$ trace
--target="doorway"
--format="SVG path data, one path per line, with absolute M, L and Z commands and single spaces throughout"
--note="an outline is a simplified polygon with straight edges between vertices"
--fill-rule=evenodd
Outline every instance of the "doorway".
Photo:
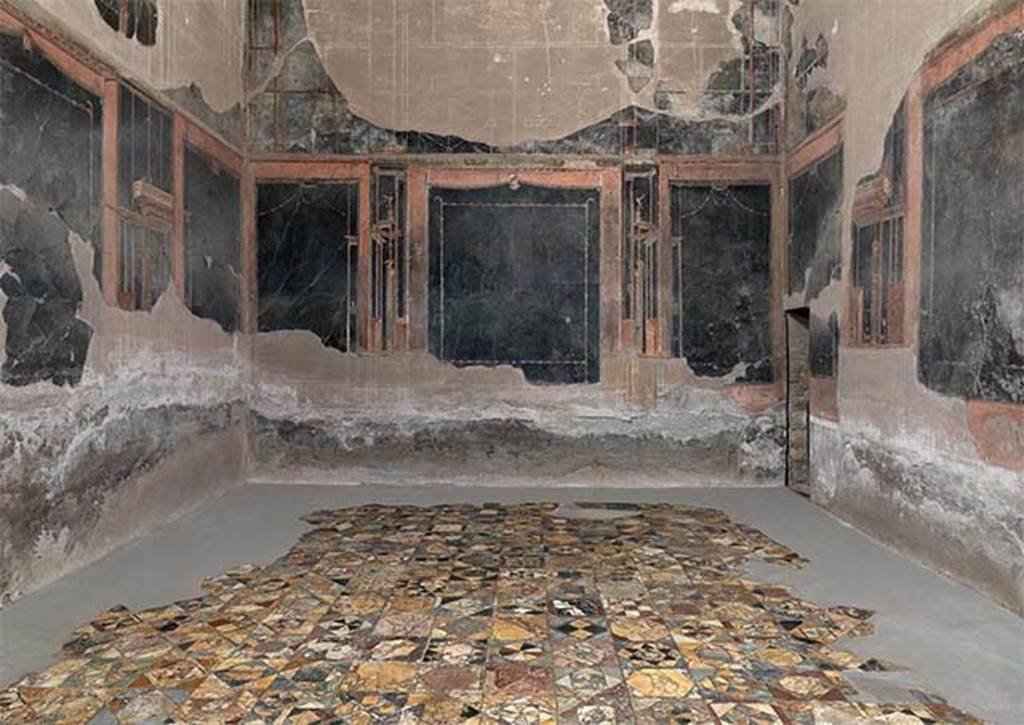
M 786 482 L 788 487 L 806 496 L 810 495 L 809 380 L 809 309 L 803 308 L 788 311 L 786 317 L 787 360 L 787 445 Z

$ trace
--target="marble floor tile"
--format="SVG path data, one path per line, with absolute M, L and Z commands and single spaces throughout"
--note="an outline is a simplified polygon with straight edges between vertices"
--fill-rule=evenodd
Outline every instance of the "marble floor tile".
M 245 564 L 204 582 L 205 595 L 137 612 L 117 606 L 71 632 L 58 661 L 0 691 L 0 722 L 157 722 L 482 724 L 489 723 L 785 723 L 789 725 L 836 722 L 973 723 L 978 720 L 925 693 L 906 703 L 861 703 L 845 672 L 899 670 L 899 663 L 860 659 L 842 648 L 842 640 L 872 634 L 871 611 L 849 606 L 820 606 L 795 596 L 785 587 L 746 580 L 743 566 L 754 559 L 799 568 L 806 560 L 750 527 L 738 525 L 718 510 L 666 504 L 590 504 L 588 517 L 561 518 L 555 504 L 403 506 L 374 505 L 313 512 L 304 518 L 312 528 L 285 555 L 267 565 Z

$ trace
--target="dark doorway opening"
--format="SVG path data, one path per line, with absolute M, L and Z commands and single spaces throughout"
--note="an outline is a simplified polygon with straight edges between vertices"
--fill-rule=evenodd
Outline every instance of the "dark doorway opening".
M 809 309 L 803 308 L 786 312 L 787 363 L 787 445 L 786 480 L 788 487 L 804 495 L 810 495 L 809 379 L 810 369 L 809 341 Z

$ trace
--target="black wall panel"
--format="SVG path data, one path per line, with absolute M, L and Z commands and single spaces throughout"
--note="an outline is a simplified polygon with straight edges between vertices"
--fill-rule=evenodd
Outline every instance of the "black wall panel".
M 1024 403 L 1024 242 L 1024 33 L 1017 31 L 996 38 L 987 51 L 930 94 L 925 103 L 923 246 L 919 339 L 919 379 L 931 389 L 958 397 Z
M 719 377 L 728 374 L 737 364 L 744 363 L 748 366 L 742 381 L 767 382 L 773 380 L 770 320 L 770 253 L 771 209 L 770 187 L 766 185 L 711 186 L 674 184 L 671 188 L 672 235 L 676 241 L 674 280 L 674 355 L 686 358 L 689 366 L 697 375 Z
M 429 345 L 435 356 L 458 365 L 512 365 L 521 368 L 529 381 L 548 383 L 598 382 L 600 373 L 599 276 L 599 191 L 581 189 L 554 189 L 523 185 L 514 189 L 504 186 L 468 190 L 436 188 L 430 191 Z
M 228 332 L 238 330 L 240 291 L 240 180 L 229 172 L 218 168 L 212 161 L 190 147 L 185 149 L 186 272 L 186 296 L 193 314 L 217 321 Z
M 81 378 L 93 330 L 77 316 L 83 296 L 69 241 L 69 228 L 94 246 L 94 269 L 99 270 L 100 155 L 103 115 L 99 98 L 76 84 L 40 53 L 27 50 L 20 35 L 0 33 L 0 183 L 18 186 L 29 198 L 24 202 L 9 190 L 0 193 L 0 266 L 8 269 L 0 277 L 0 287 L 7 299 L 1 312 L 6 326 L 5 357 L 0 373 L 0 382 L 17 386 L 46 381 L 60 385 L 77 383 Z
M 318 336 L 325 345 L 344 351 L 355 349 L 355 304 L 356 254 L 353 242 L 358 232 L 358 183 L 307 183 L 283 182 L 259 184 L 257 198 L 257 247 L 258 331 L 294 329 L 309 330 Z
M 20 35 L 0 33 L 0 182 L 17 185 L 33 198 L 47 205 L 60 215 L 66 224 L 84 239 L 94 241 L 99 239 L 99 217 L 101 201 L 100 164 L 102 133 L 102 110 L 100 98 L 74 83 L 40 53 L 26 50 Z
M 805 293 L 809 299 L 817 296 L 832 280 L 839 278 L 841 267 L 840 251 L 842 234 L 843 154 L 841 146 L 791 179 L 789 186 L 789 210 L 790 228 L 789 251 L 789 293 Z
M 831 378 L 835 377 L 838 365 L 839 347 L 839 322 L 837 312 L 832 312 L 827 319 L 811 314 L 810 319 L 810 371 L 812 376 L 819 378 Z

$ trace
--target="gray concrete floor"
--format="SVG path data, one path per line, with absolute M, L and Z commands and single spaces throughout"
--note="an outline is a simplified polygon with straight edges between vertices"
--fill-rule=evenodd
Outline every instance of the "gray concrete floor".
M 876 610 L 876 636 L 843 643 L 845 649 L 907 666 L 906 673 L 858 674 L 855 678 L 865 700 L 903 700 L 912 688 L 934 693 L 992 723 L 1024 724 L 1024 621 L 980 595 L 892 551 L 833 518 L 807 500 L 784 489 L 616 489 L 419 486 L 320 486 L 251 484 L 236 487 L 194 512 L 165 526 L 0 611 L 0 684 L 47 665 L 72 629 L 115 604 L 143 608 L 198 594 L 200 580 L 238 564 L 267 562 L 286 551 L 307 528 L 298 517 L 316 508 L 355 505 L 368 502 L 413 504 L 554 501 L 676 502 L 720 508 L 736 520 L 752 525 L 812 560 L 808 566 L 796 572 L 758 562 L 750 568 L 751 579 L 789 584 L 800 596 L 822 604 L 850 604 Z

